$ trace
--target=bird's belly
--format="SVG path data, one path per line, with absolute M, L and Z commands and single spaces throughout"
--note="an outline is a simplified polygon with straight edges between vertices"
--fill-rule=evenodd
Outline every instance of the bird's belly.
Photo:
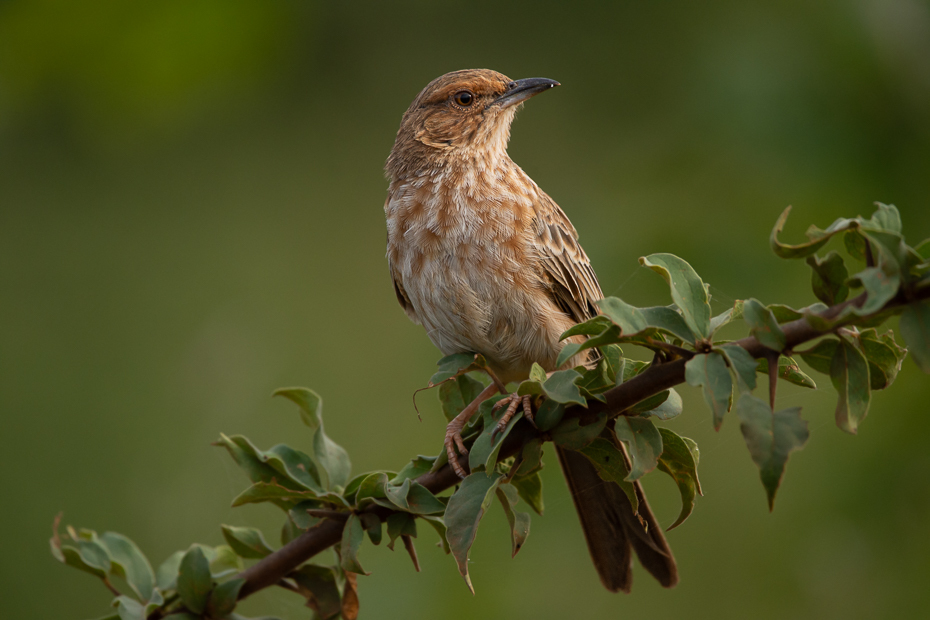
M 462 259 L 460 248 L 453 252 L 435 254 L 418 262 L 416 270 L 412 268 L 403 273 L 404 287 L 431 341 L 446 355 L 463 352 L 474 352 L 483 354 L 504 382 L 525 379 L 533 362 L 538 362 L 548 370 L 553 370 L 561 345 L 557 337 L 572 323 L 565 315 L 557 310 L 540 288 L 539 283 L 523 281 L 488 261 Z

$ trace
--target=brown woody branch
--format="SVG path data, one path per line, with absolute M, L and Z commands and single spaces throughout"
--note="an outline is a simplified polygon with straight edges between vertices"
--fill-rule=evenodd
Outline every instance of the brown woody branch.
M 344 524 L 342 520 L 326 518 L 280 549 L 244 571 L 238 576 L 246 581 L 239 594 L 240 599 L 267 587 L 277 584 L 291 572 L 312 557 L 340 541 Z M 622 415 L 637 403 L 684 382 L 686 358 L 680 357 L 672 361 L 653 365 L 642 373 L 606 392 L 607 403 L 591 402 L 586 409 L 578 405 L 567 408 L 565 416 L 587 417 L 606 412 L 610 418 Z M 780 325 L 786 337 L 786 353 L 801 344 L 829 334 L 844 325 L 862 323 L 877 315 L 919 299 L 930 298 L 930 289 L 924 289 L 907 298 L 900 296 L 890 301 L 882 311 L 868 317 L 853 316 L 848 320 L 824 330 L 815 328 L 803 318 Z M 529 424 L 521 420 L 506 438 L 500 452 L 500 459 L 515 455 L 527 441 L 541 434 Z M 438 493 L 458 484 L 461 480 L 447 464 L 437 471 L 420 476 L 417 481 L 433 493 Z M 861 307 L 867 298 L 864 292 L 856 298 L 834 306 L 819 314 L 821 318 L 831 320 L 840 315 L 850 305 Z M 756 358 L 768 357 L 772 352 L 751 336 L 734 342 Z M 373 507 L 369 510 L 383 519 L 392 512 L 381 507 Z M 460 463 L 467 468 L 467 457 L 460 457 Z

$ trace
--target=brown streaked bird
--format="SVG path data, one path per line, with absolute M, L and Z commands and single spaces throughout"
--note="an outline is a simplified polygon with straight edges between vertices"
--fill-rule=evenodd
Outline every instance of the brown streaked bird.
M 387 224 L 387 257 L 398 300 L 411 320 L 424 326 L 430 339 L 446 355 L 465 352 L 482 353 L 492 370 L 494 382 L 448 426 L 445 444 L 452 465 L 464 476 L 455 451 L 465 452 L 460 433 L 480 400 L 490 397 L 506 383 L 526 379 L 533 361 L 552 372 L 562 345 L 558 337 L 570 326 L 598 314 L 594 303 L 603 296 L 591 264 L 578 242 L 577 232 L 562 210 L 507 154 L 511 123 L 518 108 L 526 100 L 560 83 L 542 78 L 514 80 L 489 69 L 455 71 L 435 79 L 420 92 L 404 115 L 386 169 L 390 184 L 385 209 Z M 629 592 L 632 579 L 632 550 L 663 586 L 672 587 L 679 581 L 675 561 L 638 481 L 634 483 L 639 500 L 638 514 L 618 485 L 602 480 L 585 456 L 556 446 L 594 563 L 605 588 Z M 507 414 L 512 416 L 520 403 L 531 418 L 530 402 L 510 394 Z M 604 436 L 624 450 L 609 428 Z M 582 355 L 565 364 L 570 367 L 587 361 Z

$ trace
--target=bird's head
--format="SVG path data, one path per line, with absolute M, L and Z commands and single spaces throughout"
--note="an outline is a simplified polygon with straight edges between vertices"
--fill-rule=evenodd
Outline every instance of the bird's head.
M 505 155 L 512 121 L 520 103 L 560 83 L 543 77 L 513 80 L 495 71 L 484 69 L 472 69 L 448 73 L 430 82 L 413 101 L 403 117 L 391 155 L 387 163 L 387 172 L 394 178 L 404 176 L 413 168 L 418 169 L 431 162 L 441 163 L 450 159 L 491 159 Z

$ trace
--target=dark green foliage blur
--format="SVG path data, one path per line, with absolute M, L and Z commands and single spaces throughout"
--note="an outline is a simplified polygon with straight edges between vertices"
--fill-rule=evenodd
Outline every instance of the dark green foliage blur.
M 327 434 L 351 453 L 354 472 L 400 468 L 415 454 L 438 454 L 445 421 L 434 393 L 418 394 L 419 422 L 411 396 L 428 382 L 440 355 L 397 306 L 384 259 L 383 166 L 403 110 L 429 80 L 453 69 L 488 66 L 514 78 L 545 76 L 564 85 L 530 102 L 515 123 L 510 154 L 570 215 L 606 293 L 641 307 L 667 302 L 667 287 L 636 259 L 666 251 L 685 258 L 712 286 L 714 315 L 743 298 L 802 307 L 815 302 L 807 264 L 776 259 L 766 241 L 773 222 L 788 203 L 795 207 L 783 239 L 802 240 L 802 224 L 873 212 L 872 201 L 896 204 L 913 238 L 930 236 L 930 6 L 919 0 L 660 3 L 433 3 L 165 2 L 127 5 L 14 0 L 0 4 L 0 483 L 3 489 L 0 618 L 83 618 L 99 616 L 112 596 L 92 578 L 57 564 L 47 552 L 52 519 L 127 534 L 157 563 L 192 542 L 223 545 L 219 523 L 261 528 L 276 545 L 281 515 L 269 505 L 229 507 L 248 481 L 225 453 L 209 445 L 221 433 L 246 435 L 260 445 L 300 443 L 291 405 L 269 397 L 276 387 L 307 384 L 324 398 Z M 422 534 L 418 546 L 424 572 L 415 574 L 405 553 L 365 546 L 359 588 L 365 618 L 578 617 L 852 618 L 912 617 L 930 605 L 930 452 L 926 447 L 930 383 L 909 358 L 892 388 L 873 394 L 869 415 L 854 438 L 834 427 L 836 393 L 825 379 L 818 390 L 782 385 L 776 408 L 800 405 L 811 432 L 804 451 L 794 453 L 772 514 L 734 418 L 715 433 L 699 390 L 680 386 L 685 409 L 674 427 L 700 444 L 702 496 L 688 521 L 668 535 L 681 569 L 681 585 L 666 592 L 640 571 L 630 596 L 607 594 L 591 566 L 574 511 L 554 462 L 545 467 L 546 514 L 533 520 L 532 541 L 511 561 L 510 526 L 498 509 L 487 516 L 471 554 L 475 598 L 466 591 L 452 562 Z M 301 598 L 271 590 L 243 603 L 242 614 L 307 618 Z M 661 523 L 671 526 L 682 507 L 672 480 L 653 472 L 643 479 Z

